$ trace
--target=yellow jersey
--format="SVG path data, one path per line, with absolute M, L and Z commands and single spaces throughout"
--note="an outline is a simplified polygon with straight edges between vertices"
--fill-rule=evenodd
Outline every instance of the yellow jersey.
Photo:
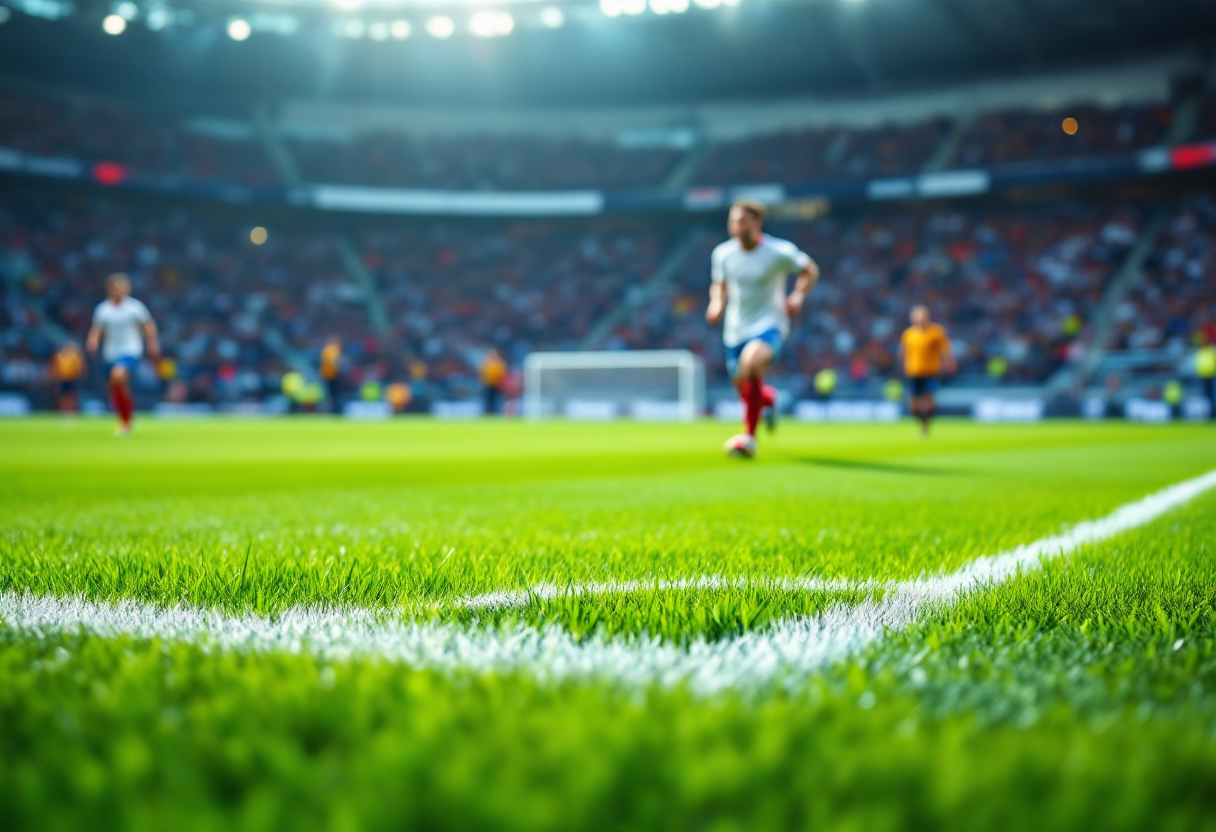
M 320 365 L 320 374 L 323 379 L 327 381 L 331 381 L 337 377 L 339 373 L 339 364 L 341 356 L 341 347 L 334 344 L 328 344 L 321 350 Z
M 53 360 L 53 371 L 55 378 L 61 381 L 75 381 L 83 375 L 84 369 L 83 360 L 79 352 L 72 350 L 62 350 L 56 354 Z
M 931 377 L 941 375 L 943 360 L 950 347 L 950 342 L 944 328 L 934 322 L 924 327 L 912 326 L 904 332 L 901 341 L 905 358 L 905 375 L 912 378 Z
M 484 386 L 492 388 L 496 388 L 501 385 L 505 377 L 507 368 L 505 362 L 501 359 L 496 358 L 485 361 L 482 365 L 480 371 L 481 380 Z

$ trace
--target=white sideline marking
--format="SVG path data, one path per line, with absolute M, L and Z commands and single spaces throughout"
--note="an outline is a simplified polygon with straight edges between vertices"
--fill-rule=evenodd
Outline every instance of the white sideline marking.
M 134 600 L 105 603 L 10 592 L 0 594 L 0 619 L 13 629 L 36 635 L 82 631 L 102 637 L 160 638 L 238 650 L 307 652 L 328 660 L 368 657 L 453 672 L 524 672 L 543 680 L 604 679 L 632 686 L 685 684 L 700 694 L 778 684 L 793 687 L 824 666 L 853 654 L 880 638 L 886 628 L 903 628 L 934 606 L 954 602 L 967 592 L 998 584 L 1020 573 L 1036 570 L 1044 560 L 1067 555 L 1084 545 L 1099 542 L 1151 521 L 1216 486 L 1216 470 L 1125 505 L 1106 516 L 1000 554 L 979 559 L 950 574 L 890 584 L 882 599 L 853 606 L 838 605 L 815 617 L 785 620 L 766 630 L 716 642 L 697 639 L 685 649 L 653 638 L 592 638 L 580 644 L 559 627 L 478 629 L 451 623 L 416 623 L 393 618 L 391 613 L 357 609 L 291 609 L 278 616 L 236 615 L 184 607 L 161 609 Z M 718 579 L 690 579 L 689 586 Z
M 586 594 L 593 595 L 620 594 L 646 590 L 733 589 L 764 588 L 788 591 L 842 591 L 882 587 L 882 582 L 841 579 L 768 577 L 764 578 L 728 577 L 712 575 L 693 578 L 666 580 L 649 579 L 561 585 L 552 583 L 538 584 L 523 590 L 506 590 L 462 597 L 453 603 L 454 607 L 470 609 L 502 609 L 523 606 L 533 600 L 549 600 Z

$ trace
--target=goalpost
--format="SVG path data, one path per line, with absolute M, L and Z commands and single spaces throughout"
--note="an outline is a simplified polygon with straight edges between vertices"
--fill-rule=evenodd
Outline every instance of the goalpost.
M 648 420 L 693 420 L 703 412 L 705 404 L 705 378 L 703 361 L 693 353 L 685 350 L 651 351 L 540 352 L 527 355 L 524 365 L 524 414 L 531 419 L 554 417 L 600 420 L 624 417 Z

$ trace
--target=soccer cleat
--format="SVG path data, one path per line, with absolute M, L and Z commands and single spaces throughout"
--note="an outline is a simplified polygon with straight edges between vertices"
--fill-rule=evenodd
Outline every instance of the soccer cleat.
M 754 437 L 746 434 L 739 434 L 728 439 L 724 446 L 726 453 L 731 456 L 742 458 L 753 458 L 756 453 L 756 441 Z
M 115 430 L 115 436 L 121 438 L 128 437 L 131 433 L 131 425 L 120 425 Z

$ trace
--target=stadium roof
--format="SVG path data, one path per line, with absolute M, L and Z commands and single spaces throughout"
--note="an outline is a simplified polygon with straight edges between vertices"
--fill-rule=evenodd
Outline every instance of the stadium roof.
M 2 74 L 95 91 L 212 106 L 315 96 L 408 103 L 545 105 L 670 103 L 791 94 L 838 95 L 911 88 L 1148 54 L 1174 48 L 1210 44 L 1216 32 L 1216 8 L 1200 0 L 770 0 L 586 0 L 566 4 L 530 0 L 346 0 L 250 0 L 216 3 L 193 0 L 3 0 L 0 10 L 0 70 Z

